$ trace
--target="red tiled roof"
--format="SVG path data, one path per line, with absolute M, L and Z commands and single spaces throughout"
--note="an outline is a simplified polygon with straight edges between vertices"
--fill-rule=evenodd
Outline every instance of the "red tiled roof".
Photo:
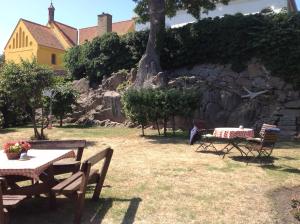
M 60 42 L 49 27 L 45 26 L 29 21 L 22 19 L 22 20 L 29 31 L 33 37 L 37 42 L 39 44 L 43 46 L 50 47 L 62 50 L 65 50 L 61 43 Z
M 113 23 L 112 26 L 112 32 L 115 32 L 119 34 L 119 35 L 123 35 L 129 32 L 133 27 L 134 29 L 134 24 L 135 24 L 134 20 L 126 20 L 128 21 L 124 21 Z
M 79 29 L 79 44 L 83 44 L 86 40 L 89 41 L 90 41 L 99 35 L 99 31 L 97 30 L 99 30 L 98 26 L 93 26 L 95 27 L 90 27 Z
M 55 21 L 54 22 L 54 23 L 59 29 L 67 40 L 73 45 L 77 45 L 78 41 L 78 32 L 76 28 L 72 27 L 62 23 Z
M 86 40 L 89 41 L 90 41 L 99 35 L 99 30 L 98 26 L 92 26 L 94 27 L 90 27 L 79 29 L 79 44 L 81 44 L 85 42 Z M 112 32 L 116 32 L 119 35 L 123 35 L 131 31 L 134 27 L 134 20 L 126 20 L 128 21 L 124 21 L 113 23 L 112 26 Z

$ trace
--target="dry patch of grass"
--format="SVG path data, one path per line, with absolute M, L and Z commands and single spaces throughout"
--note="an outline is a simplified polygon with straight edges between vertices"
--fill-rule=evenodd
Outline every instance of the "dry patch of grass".
M 221 156 L 208 153 L 195 153 L 197 145 L 189 146 L 188 140 L 181 137 L 174 139 L 170 138 L 156 137 L 155 132 L 147 131 L 151 136 L 143 138 L 139 136 L 140 130 L 120 128 L 56 128 L 47 132 L 50 139 L 87 139 L 90 143 L 83 156 L 86 157 L 95 151 L 109 145 L 115 150 L 104 188 L 99 202 L 93 202 L 87 199 L 83 223 L 215 223 L 281 223 L 280 219 L 281 215 L 275 210 L 273 200 L 269 197 L 270 193 L 281 187 L 290 187 L 300 185 L 299 170 L 300 151 L 298 145 L 282 143 L 274 152 L 274 166 L 254 164 L 247 165 L 243 162 L 234 160 L 230 157 L 239 156 L 238 152 L 233 152 L 223 160 Z M 13 223 L 71 223 L 73 214 L 72 205 L 68 200 L 60 199 L 58 211 L 48 212 L 46 200 L 42 198 L 29 201 L 13 212 Z M 33 130 L 26 128 L 21 128 L 1 133 L 0 138 L 0 143 L 14 139 L 25 139 L 31 136 Z

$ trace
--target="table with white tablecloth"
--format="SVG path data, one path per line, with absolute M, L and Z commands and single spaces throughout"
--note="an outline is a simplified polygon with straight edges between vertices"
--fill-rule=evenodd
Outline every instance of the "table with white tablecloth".
M 228 142 L 226 146 L 221 150 L 226 153 L 224 155 L 224 156 L 228 153 L 233 149 L 235 148 L 240 152 L 242 156 L 247 154 L 243 151 L 243 150 L 239 144 L 248 138 L 254 137 L 254 130 L 249 128 L 242 128 L 226 127 L 223 127 L 219 128 L 215 128 L 214 131 L 213 136 L 227 141 Z

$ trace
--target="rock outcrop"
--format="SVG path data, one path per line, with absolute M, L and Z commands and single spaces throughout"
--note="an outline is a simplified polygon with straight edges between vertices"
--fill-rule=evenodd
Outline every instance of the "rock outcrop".
M 153 78 L 153 82 L 154 86 L 164 86 L 178 88 L 187 88 L 196 87 L 202 94 L 200 101 L 201 106 L 195 116 L 206 120 L 211 127 L 222 126 L 237 126 L 242 125 L 246 127 L 255 127 L 258 131 L 263 123 L 276 123 L 281 128 L 283 136 L 289 137 L 295 135 L 297 130 L 300 116 L 300 108 L 299 91 L 293 90 L 292 85 L 285 82 L 281 79 L 277 77 L 271 76 L 265 67 L 254 61 L 249 64 L 247 69 L 241 73 L 237 73 L 231 70 L 230 66 L 214 65 L 197 65 L 191 68 L 183 68 L 171 71 L 167 71 Z M 126 119 L 121 109 L 121 98 L 118 88 L 121 84 L 133 82 L 137 71 L 133 69 L 128 75 L 124 70 L 114 74 L 109 78 L 104 80 L 102 84 L 98 88 L 94 89 L 89 88 L 88 81 L 83 79 L 74 82 L 74 87 L 81 93 L 74 114 L 67 119 L 78 124 L 88 125 L 115 126 L 119 123 L 124 123 Z M 186 120 L 180 118 L 176 118 L 177 127 L 182 129 L 191 127 Z
M 73 82 L 74 87 L 80 94 L 75 107 L 74 105 L 74 113 L 65 120 L 68 122 L 73 122 L 80 125 L 88 125 L 111 126 L 115 126 L 119 125 L 125 121 L 125 116 L 122 112 L 121 108 L 121 96 L 116 90 L 119 85 L 127 80 L 127 75 L 124 71 L 118 72 L 120 73 L 115 73 L 109 78 L 104 81 L 102 85 L 95 89 L 89 87 L 88 80 L 84 79 L 77 80 Z
M 232 71 L 229 66 L 213 65 L 198 65 L 191 68 L 183 68 L 170 72 L 173 77 L 169 82 L 169 86 L 178 87 L 197 87 L 202 93 L 201 106 L 199 112 L 196 116 L 203 118 L 213 127 L 220 126 L 237 126 L 242 125 L 246 127 L 254 127 L 258 130 L 263 122 L 272 123 L 276 123 L 282 131 L 280 136 L 288 137 L 295 136 L 297 129 L 297 124 L 300 117 L 300 108 L 299 91 L 295 91 L 290 84 L 286 83 L 281 79 L 270 75 L 268 71 L 260 64 L 252 62 L 245 71 L 238 73 Z

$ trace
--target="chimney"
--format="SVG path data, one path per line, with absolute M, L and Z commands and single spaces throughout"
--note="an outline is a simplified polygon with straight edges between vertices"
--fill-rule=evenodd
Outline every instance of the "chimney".
M 48 9 L 48 23 L 54 22 L 54 15 L 55 9 L 52 3 L 52 1 Z
M 112 15 L 103 12 L 101 15 L 98 15 L 98 23 L 99 31 L 99 35 L 102 35 L 108 32 L 112 32 Z

